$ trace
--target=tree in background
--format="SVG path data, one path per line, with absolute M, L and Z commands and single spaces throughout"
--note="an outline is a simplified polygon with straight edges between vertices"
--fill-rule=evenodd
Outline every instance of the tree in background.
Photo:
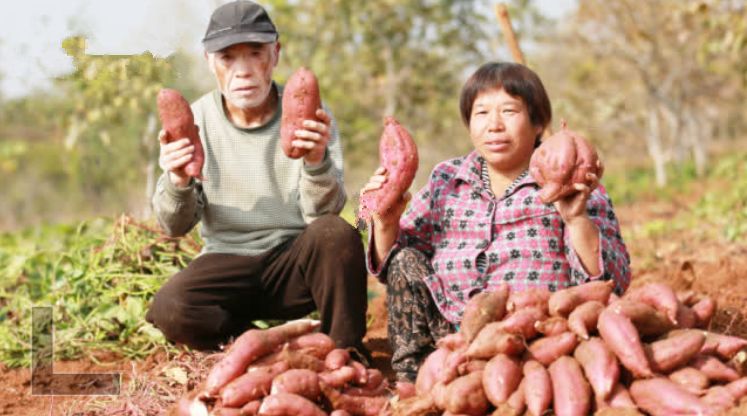
M 125 56 L 91 55 L 85 53 L 86 43 L 84 37 L 69 37 L 62 42 L 62 47 L 73 60 L 74 71 L 57 79 L 56 85 L 64 91 L 70 105 L 63 117 L 67 132 L 64 141 L 64 146 L 71 156 L 71 168 L 88 195 L 112 195 L 102 189 L 109 187 L 126 194 L 126 188 L 117 185 L 127 184 L 128 188 L 145 181 L 144 203 L 138 214 L 145 217 L 150 216 L 149 199 L 155 186 L 157 159 L 157 118 L 155 114 L 156 95 L 162 87 L 175 81 L 173 58 L 164 59 L 155 57 L 148 52 L 139 55 Z
M 484 32 L 486 19 L 492 19 L 491 14 L 480 14 L 477 5 L 490 2 L 466 0 L 386 0 L 373 2 L 363 0 L 295 1 L 276 0 L 267 2 L 280 32 L 283 49 L 279 74 L 281 78 L 287 77 L 296 67 L 303 65 L 311 67 L 319 77 L 322 96 L 336 115 L 344 142 L 347 163 L 346 184 L 355 192 L 377 165 L 378 140 L 383 127 L 383 115 L 394 115 L 412 132 L 421 149 L 421 166 L 430 166 L 446 154 L 455 155 L 469 148 L 457 111 L 457 97 L 467 69 L 475 68 L 485 58 L 476 46 L 486 39 Z M 427 167 L 419 171 L 421 178 L 429 173 Z
M 640 2 L 632 0 L 580 0 L 577 13 L 570 23 L 563 39 L 570 46 L 561 53 L 549 54 L 548 59 L 563 67 L 571 82 L 561 86 L 561 108 L 568 116 L 600 136 L 624 139 L 636 149 L 636 140 L 642 140 L 654 167 L 657 184 L 663 187 L 667 182 L 667 165 L 683 166 L 686 161 L 693 160 L 697 174 L 702 175 L 707 167 L 709 150 L 720 132 L 716 127 L 730 122 L 736 111 L 740 112 L 738 102 L 744 100 L 745 22 L 745 1 L 722 2 L 663 0 Z

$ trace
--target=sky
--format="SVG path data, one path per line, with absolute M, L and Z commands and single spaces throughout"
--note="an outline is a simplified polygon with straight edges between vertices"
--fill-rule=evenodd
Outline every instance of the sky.
M 51 78 L 73 70 L 70 58 L 66 56 L 60 46 L 62 39 L 73 34 L 85 34 L 88 40 L 88 53 L 114 55 L 143 53 L 146 49 L 159 56 L 167 56 L 178 48 L 196 53 L 200 53 L 200 42 L 212 9 L 228 0 L 19 0 L 7 2 L 0 16 L 0 96 L 7 98 L 20 97 L 34 90 L 49 88 Z M 558 17 L 573 8 L 576 0 L 536 0 L 541 10 L 550 17 Z

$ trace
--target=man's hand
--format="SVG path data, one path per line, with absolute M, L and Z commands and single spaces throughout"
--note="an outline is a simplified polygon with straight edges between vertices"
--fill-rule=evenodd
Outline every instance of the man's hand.
M 193 157 L 194 151 L 194 145 L 191 145 L 190 139 L 184 138 L 170 142 L 168 133 L 165 130 L 161 129 L 158 136 L 160 145 L 159 165 L 161 169 L 169 173 L 169 178 L 174 185 L 178 187 L 186 187 L 189 183 L 191 177 L 184 172 L 184 167 L 190 162 Z
M 302 149 L 309 149 L 309 151 L 304 157 L 305 164 L 309 166 L 319 165 L 323 161 L 328 142 L 330 138 L 330 127 L 331 119 L 329 115 L 321 109 L 317 109 L 316 116 L 319 121 L 311 120 L 304 120 L 303 125 L 304 129 L 295 130 L 295 139 L 291 142 L 291 146 Z

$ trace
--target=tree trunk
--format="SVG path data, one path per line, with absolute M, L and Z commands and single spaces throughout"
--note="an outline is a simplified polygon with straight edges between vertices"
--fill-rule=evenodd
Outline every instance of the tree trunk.
M 386 45 L 383 52 L 384 52 L 386 76 L 386 80 L 384 116 L 390 116 L 395 114 L 397 104 L 396 100 L 397 96 L 397 75 L 395 66 L 393 49 L 391 43 L 385 42 Z
M 155 189 L 156 179 L 156 169 L 158 162 L 158 154 L 154 151 L 157 140 L 156 135 L 156 119 L 155 115 L 151 113 L 148 118 L 142 138 L 142 144 L 147 162 L 145 169 L 146 180 L 145 191 L 145 199 L 140 214 L 140 218 L 144 220 L 149 218 L 152 214 L 151 199 Z
M 708 158 L 707 151 L 709 136 L 708 130 L 711 130 L 707 127 L 710 123 L 706 120 L 701 119 L 695 116 L 696 112 L 689 110 L 687 120 L 689 133 L 688 134 L 691 141 L 692 154 L 694 159 L 696 175 L 699 177 L 703 177 L 706 173 Z
M 648 125 L 649 133 L 646 137 L 646 141 L 649 154 L 654 164 L 656 183 L 659 188 L 664 187 L 667 183 L 666 162 L 663 150 L 661 135 L 661 128 L 659 119 L 659 115 L 657 110 L 656 105 L 652 105 L 648 112 Z

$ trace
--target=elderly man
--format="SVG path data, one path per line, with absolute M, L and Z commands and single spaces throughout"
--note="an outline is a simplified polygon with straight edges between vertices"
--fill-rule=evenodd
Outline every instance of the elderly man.
M 159 134 L 161 175 L 153 200 L 159 222 L 170 236 L 184 235 L 202 220 L 201 232 L 205 245 L 201 253 L 183 270 L 171 277 L 157 293 L 146 318 L 163 332 L 169 340 L 203 350 L 213 349 L 249 328 L 251 320 L 300 318 L 315 310 L 320 312 L 323 330 L 342 346 L 368 356 L 360 341 L 365 333 L 366 291 L 366 272 L 362 243 L 358 232 L 338 216 L 346 200 L 342 177 L 342 150 L 335 121 L 326 109 L 317 111 L 317 120 L 305 120 L 302 129 L 296 131 L 292 146 L 310 150 L 302 159 L 289 159 L 279 145 L 283 87 L 273 81 L 272 76 L 281 48 L 276 28 L 263 7 L 250 1 L 234 1 L 213 11 L 203 42 L 207 63 L 217 82 L 217 89 L 202 96 L 192 106 L 205 154 L 202 182 L 189 177 L 183 170 L 195 150 L 187 138 L 169 138 L 163 130 Z

